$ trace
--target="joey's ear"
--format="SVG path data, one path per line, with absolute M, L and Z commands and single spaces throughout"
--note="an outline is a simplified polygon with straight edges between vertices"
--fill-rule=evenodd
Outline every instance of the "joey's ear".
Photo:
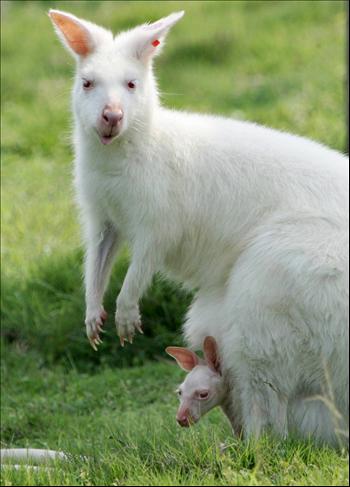
M 220 374 L 221 374 L 221 366 L 217 343 L 214 337 L 210 336 L 207 336 L 204 341 L 203 348 L 204 355 L 208 366 L 214 371 Z
M 73 55 L 75 57 L 86 57 L 94 51 L 98 43 L 107 37 L 112 38 L 112 34 L 108 31 L 92 23 L 78 18 L 71 14 L 57 10 L 50 10 L 48 14 L 54 26 L 56 32 L 58 36 L 63 43 Z
M 192 370 L 195 366 L 199 365 L 200 361 L 199 357 L 192 351 L 188 349 L 180 347 L 166 347 L 166 353 L 173 357 L 177 362 L 180 367 L 184 370 L 188 372 Z
M 176 23 L 182 18 L 185 12 L 184 11 L 180 11 L 163 18 L 153 23 L 140 26 L 135 29 L 131 32 L 132 36 L 131 42 L 132 44 L 133 54 L 140 60 L 146 64 L 151 59 L 160 52 L 167 34 L 172 27 Z

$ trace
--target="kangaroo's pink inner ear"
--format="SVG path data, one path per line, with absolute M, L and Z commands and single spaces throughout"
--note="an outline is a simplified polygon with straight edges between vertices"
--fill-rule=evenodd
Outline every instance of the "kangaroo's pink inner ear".
M 180 367 L 184 370 L 189 372 L 190 371 L 199 364 L 199 357 L 192 351 L 188 349 L 180 347 L 167 347 L 166 352 L 175 359 Z
M 208 366 L 213 370 L 218 373 L 221 374 L 221 365 L 220 360 L 217 343 L 214 337 L 210 336 L 207 336 L 204 341 L 203 348 L 204 355 Z
M 81 56 L 87 56 L 93 49 L 93 45 L 91 37 L 87 29 L 81 24 L 73 18 L 58 11 L 50 10 L 49 15 L 58 33 L 61 33 L 63 41 L 77 54 Z
M 165 39 L 170 29 L 184 16 L 184 11 L 173 13 L 168 16 L 150 24 L 143 25 L 136 29 L 134 33 L 135 37 L 134 41 L 136 57 L 140 60 L 145 63 L 149 62 L 152 58 L 160 52 Z

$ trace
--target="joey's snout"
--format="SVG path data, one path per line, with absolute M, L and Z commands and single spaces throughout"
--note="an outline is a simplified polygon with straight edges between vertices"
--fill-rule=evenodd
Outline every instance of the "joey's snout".
M 192 415 L 191 416 L 191 412 L 189 408 L 185 409 L 180 408 L 176 416 L 176 420 L 180 426 L 185 427 L 189 427 L 196 422 Z
M 181 418 L 177 418 L 177 421 L 180 426 L 184 427 L 188 427 L 190 426 L 190 422 L 188 417 L 183 417 Z
M 99 132 L 100 138 L 102 143 L 106 145 L 110 143 L 120 133 L 124 117 L 124 113 L 121 107 L 117 105 L 106 105 L 103 110 L 100 117 L 99 124 Z
M 189 427 L 191 423 L 190 419 L 188 414 L 183 414 L 181 415 L 177 415 L 176 419 L 179 425 L 183 427 Z

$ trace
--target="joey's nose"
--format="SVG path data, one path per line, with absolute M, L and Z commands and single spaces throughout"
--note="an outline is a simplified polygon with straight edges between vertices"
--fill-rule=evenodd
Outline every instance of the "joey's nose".
M 187 427 L 190 426 L 189 413 L 189 411 L 187 410 L 177 415 L 176 419 L 179 425 L 183 427 Z
M 109 107 L 107 107 L 103 110 L 102 115 L 102 121 L 105 126 L 110 127 L 114 127 L 118 125 L 122 121 L 123 117 L 123 112 L 121 108 L 112 109 Z
M 177 421 L 180 426 L 184 427 L 188 427 L 190 426 L 190 422 L 188 418 L 187 417 L 183 417 L 181 418 L 177 418 Z

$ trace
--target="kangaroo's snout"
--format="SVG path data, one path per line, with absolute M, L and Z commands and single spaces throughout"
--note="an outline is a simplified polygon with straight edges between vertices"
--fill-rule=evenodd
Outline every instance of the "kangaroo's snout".
M 177 420 L 178 424 L 183 427 L 189 427 L 190 425 L 190 421 L 188 417 L 186 416 L 182 416 L 184 417 L 178 417 Z
M 183 410 L 179 409 L 181 410 L 177 413 L 176 419 L 179 425 L 183 427 L 188 427 L 195 422 L 191 415 L 190 410 L 188 407 L 187 409 Z
M 99 133 L 101 141 L 105 145 L 110 143 L 120 132 L 124 115 L 123 109 L 119 106 L 106 105 L 102 111 L 99 123 Z
M 114 109 L 108 106 L 106 106 L 103 111 L 102 114 L 102 123 L 107 127 L 113 128 L 118 125 L 122 121 L 123 117 L 123 112 L 121 108 L 116 108 Z

